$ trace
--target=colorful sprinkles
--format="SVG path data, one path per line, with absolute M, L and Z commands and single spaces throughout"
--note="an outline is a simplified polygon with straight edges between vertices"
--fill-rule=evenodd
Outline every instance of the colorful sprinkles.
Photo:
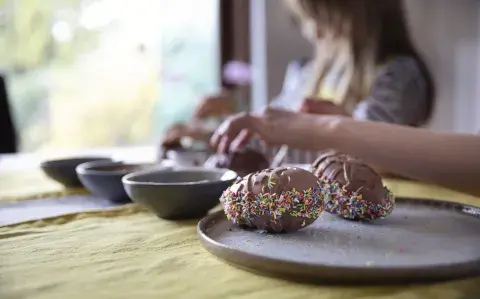
M 285 191 L 279 194 L 273 194 L 267 193 L 255 195 L 250 192 L 232 192 L 229 187 L 221 196 L 220 201 L 224 209 L 227 218 L 237 224 L 250 225 L 253 218 L 266 215 L 271 216 L 275 219 L 281 218 L 284 215 L 288 214 L 295 217 L 301 217 L 314 219 L 318 218 L 323 209 L 321 190 L 320 186 L 302 191 L 293 190 L 289 191 Z
M 383 218 L 391 214 L 395 206 L 395 197 L 385 186 L 386 194 L 385 192 L 384 204 L 373 203 L 362 198 L 362 195 L 355 192 L 349 192 L 342 187 L 336 182 L 332 182 L 328 180 L 324 180 L 321 184 L 324 208 L 325 211 L 335 214 L 337 214 L 346 219 L 359 220 L 374 220 L 378 218 Z
M 318 218 L 320 214 L 323 210 L 340 216 L 347 219 L 358 220 L 374 220 L 379 218 L 383 218 L 391 214 L 395 206 L 395 197 L 385 186 L 385 193 L 384 204 L 379 204 L 363 199 L 361 194 L 354 192 L 349 192 L 338 183 L 327 180 L 323 180 L 318 187 L 310 188 L 303 191 L 291 190 L 282 192 L 279 194 L 264 193 L 256 195 L 250 192 L 233 192 L 229 187 L 221 196 L 220 201 L 226 214 L 227 218 L 237 224 L 251 226 L 251 222 L 255 217 L 268 215 L 275 219 L 279 219 L 284 215 L 314 219 Z M 274 187 L 276 182 L 269 180 L 268 185 L 270 189 Z

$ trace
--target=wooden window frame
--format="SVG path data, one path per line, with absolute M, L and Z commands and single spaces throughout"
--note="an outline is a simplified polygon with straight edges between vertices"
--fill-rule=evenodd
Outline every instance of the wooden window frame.
M 251 0 L 220 0 L 220 74 L 222 74 L 224 66 L 230 61 L 236 60 L 251 64 L 250 53 L 250 18 Z M 226 82 L 222 77 L 221 82 L 222 88 L 229 90 L 234 90 L 239 93 L 239 96 L 246 99 L 250 104 L 250 86 L 235 86 Z

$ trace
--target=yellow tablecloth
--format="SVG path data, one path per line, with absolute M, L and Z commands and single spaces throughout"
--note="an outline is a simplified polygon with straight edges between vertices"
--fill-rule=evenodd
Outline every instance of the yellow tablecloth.
M 159 219 L 135 205 L 131 205 L 113 211 L 93 212 L 67 216 L 13 226 L 0 228 L 0 298 L 156 298 L 324 298 L 475 298 L 480 292 L 480 278 L 441 284 L 418 286 L 377 287 L 336 287 L 303 285 L 256 275 L 232 267 L 218 260 L 203 249 L 196 237 L 196 225 L 195 221 L 181 222 L 167 222 Z M 433 197 L 480 205 L 480 199 L 443 189 L 410 182 L 387 180 L 389 187 L 400 196 Z M 15 182 L 21 183 L 21 176 L 11 180 L 10 189 L 20 188 Z M 42 183 L 36 182 L 40 192 Z
M 24 170 L 26 171 L 14 172 L 0 172 L 0 203 L 18 201 L 27 200 L 39 195 L 41 193 L 46 193 L 64 191 L 61 185 L 52 180 L 47 179 L 41 171 L 37 170 Z

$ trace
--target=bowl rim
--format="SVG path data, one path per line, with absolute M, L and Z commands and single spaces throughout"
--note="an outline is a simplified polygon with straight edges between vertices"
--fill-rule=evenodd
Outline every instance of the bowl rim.
M 202 149 L 186 148 L 180 148 L 176 149 L 167 149 L 165 150 L 166 154 L 168 152 L 187 153 L 196 154 L 210 154 L 210 151 L 206 149 Z
M 132 173 L 132 171 L 126 170 L 118 170 L 114 171 L 93 169 L 91 168 L 106 166 L 152 166 L 152 168 L 156 168 L 154 167 L 158 165 L 154 162 L 132 162 L 111 160 L 109 161 L 100 160 L 98 161 L 92 161 L 83 163 L 77 166 L 75 170 L 78 175 L 97 175 L 101 176 L 122 175 L 126 175 Z M 161 164 L 157 166 L 162 167 Z
M 234 182 L 238 178 L 238 174 L 234 171 L 229 169 L 222 168 L 218 168 L 192 167 L 184 167 L 179 166 L 175 167 L 166 167 L 163 169 L 153 169 L 135 172 L 125 175 L 122 179 L 122 183 L 126 186 L 184 186 L 207 185 L 216 184 L 220 182 L 227 182 L 231 181 Z M 199 171 L 223 174 L 232 173 L 232 179 L 205 180 L 190 182 L 152 182 L 133 180 L 137 177 L 162 172 L 192 172 Z
M 58 166 L 62 163 L 75 162 L 81 162 L 81 164 L 92 162 L 107 161 L 113 162 L 112 157 L 106 156 L 71 156 L 73 157 L 58 158 L 54 159 L 50 159 L 42 161 L 40 164 L 41 167 L 47 167 Z

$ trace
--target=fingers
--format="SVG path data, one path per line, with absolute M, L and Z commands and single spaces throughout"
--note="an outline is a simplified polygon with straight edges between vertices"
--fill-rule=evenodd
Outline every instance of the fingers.
M 288 122 L 288 118 L 295 114 L 294 112 L 280 109 L 268 108 L 262 113 L 255 116 L 243 113 L 230 117 L 220 125 L 211 138 L 211 146 L 221 153 L 226 153 L 237 148 L 244 146 L 251 138 L 254 134 L 258 134 L 265 142 L 269 142 L 276 138 L 272 136 L 280 134 L 281 128 L 276 127 L 277 123 Z
M 223 122 L 213 135 L 211 139 L 211 143 L 212 147 L 216 149 L 220 153 L 227 153 L 231 143 L 236 137 L 240 131 L 236 128 L 239 121 L 241 121 L 241 118 L 237 118 L 231 117 Z
M 253 135 L 249 130 L 243 128 L 237 136 L 232 138 L 229 136 L 223 136 L 221 139 L 217 148 L 217 152 L 222 153 L 227 153 L 232 152 L 246 145 L 246 144 L 250 139 Z
M 218 149 L 220 143 L 222 139 L 225 132 L 229 130 L 229 128 L 231 120 L 229 119 L 228 119 L 224 121 L 214 133 L 211 138 L 210 141 L 211 146 L 215 149 Z
M 211 144 L 213 148 L 217 149 L 217 151 L 221 153 L 225 153 L 229 152 L 232 148 L 232 143 L 236 142 L 234 146 L 240 146 L 246 142 L 253 132 L 252 119 L 250 115 L 242 113 L 231 117 L 224 121 L 217 130 L 216 130 L 211 139 Z
M 230 146 L 230 151 L 235 151 L 245 146 L 252 137 L 253 135 L 250 130 L 244 129 L 239 134 L 234 140 Z

